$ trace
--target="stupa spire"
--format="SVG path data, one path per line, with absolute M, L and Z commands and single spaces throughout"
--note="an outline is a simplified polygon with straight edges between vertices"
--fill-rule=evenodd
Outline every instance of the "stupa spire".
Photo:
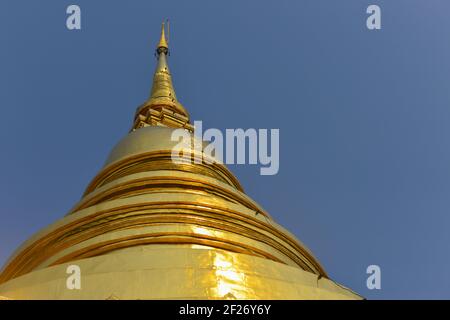
M 150 96 L 146 102 L 137 109 L 132 130 L 151 125 L 155 125 L 171 127 L 182 127 L 192 131 L 193 127 L 189 121 L 189 115 L 187 111 L 177 99 L 172 80 L 172 76 L 168 65 L 167 58 L 169 54 L 169 48 L 165 33 L 165 24 L 163 21 L 161 29 L 161 34 L 159 42 L 156 48 L 157 67 L 154 73 L 152 86 Z
M 158 54 L 159 53 L 165 51 L 166 51 L 167 54 L 168 48 L 168 43 L 165 36 L 165 24 L 166 23 L 162 22 L 161 34 L 159 43 L 157 49 L 156 49 Z

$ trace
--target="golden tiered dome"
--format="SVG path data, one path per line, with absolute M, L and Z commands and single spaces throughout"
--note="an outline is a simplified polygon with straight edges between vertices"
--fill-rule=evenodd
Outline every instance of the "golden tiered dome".
M 88 186 L 82 198 L 66 216 L 39 232 L 24 243 L 7 262 L 0 275 L 0 296 L 16 299 L 140 299 L 328 299 L 359 299 L 358 295 L 330 280 L 321 265 L 308 249 L 290 233 L 275 222 L 265 210 L 245 194 L 237 179 L 223 164 L 206 162 L 196 163 L 174 163 L 171 158 L 171 152 L 176 142 L 170 141 L 173 130 L 183 128 L 190 132 L 192 139 L 184 145 L 183 151 L 194 158 L 206 156 L 194 147 L 195 139 L 188 114 L 176 98 L 166 59 L 169 50 L 163 26 L 161 40 L 157 48 L 158 63 L 150 97 L 137 111 L 132 131 L 112 150 L 104 166 Z M 80 266 L 82 290 L 66 290 L 67 268 L 70 264 Z

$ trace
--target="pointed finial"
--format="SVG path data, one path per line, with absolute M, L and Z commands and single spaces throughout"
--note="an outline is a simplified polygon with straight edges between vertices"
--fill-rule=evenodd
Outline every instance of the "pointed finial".
M 157 60 L 157 65 L 154 73 L 152 86 L 150 96 L 144 104 L 140 106 L 136 112 L 134 121 L 132 131 L 148 125 L 159 125 L 176 128 L 184 128 L 193 133 L 194 128 L 190 123 L 188 112 L 177 99 L 173 85 L 171 75 L 167 61 L 169 53 L 168 42 L 168 37 L 166 40 L 165 31 L 169 37 L 169 24 L 166 20 L 167 30 L 165 30 L 165 23 L 162 24 L 161 37 L 155 53 Z
M 163 51 L 166 55 L 168 52 L 168 44 L 166 40 L 165 33 L 165 23 L 163 22 L 162 24 L 160 41 L 156 50 L 158 54 L 161 54 Z

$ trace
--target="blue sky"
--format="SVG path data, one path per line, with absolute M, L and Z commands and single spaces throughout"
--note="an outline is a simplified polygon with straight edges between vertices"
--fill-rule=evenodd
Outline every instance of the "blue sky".
M 60 1 L 3 1 L 0 5 L 0 147 L 0 265 L 19 244 L 41 228 L 62 217 L 78 200 L 92 177 L 98 172 L 114 144 L 128 132 L 136 107 L 148 97 L 155 61 L 153 54 L 163 18 L 171 19 L 171 56 L 169 61 L 178 98 L 189 111 L 193 120 L 202 120 L 204 128 L 280 128 L 280 172 L 274 176 L 260 176 L 258 166 L 231 166 L 247 193 L 269 211 L 276 221 L 287 228 L 306 244 L 320 260 L 332 278 L 370 299 L 429 298 L 450 298 L 449 214 L 450 206 L 450 26 L 448 22 L 450 3 L 444 0 L 384 1 L 379 0 L 251 1 Z M 82 31 L 66 30 L 66 7 L 74 2 L 82 9 Z M 370 31 L 366 28 L 366 7 L 371 4 L 380 5 L 382 12 L 382 30 Z M 382 274 L 382 290 L 366 289 L 366 267 L 372 264 L 380 265 Z

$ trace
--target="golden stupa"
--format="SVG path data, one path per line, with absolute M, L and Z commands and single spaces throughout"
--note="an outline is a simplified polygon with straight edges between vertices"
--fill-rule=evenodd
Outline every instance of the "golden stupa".
M 202 157 L 202 151 L 193 147 L 195 138 L 187 111 L 176 98 L 167 62 L 168 48 L 163 25 L 161 39 L 156 50 L 158 62 L 149 99 L 137 109 L 133 126 L 129 134 L 115 146 L 102 169 L 88 186 L 82 198 L 66 216 L 40 231 L 29 239 L 13 254 L 0 272 L 0 298 L 5 299 L 361 299 L 359 295 L 329 279 L 322 266 L 309 250 L 289 232 L 275 222 L 265 210 L 245 194 L 239 182 L 224 164 L 216 163 L 173 163 L 170 152 L 176 143 L 170 140 L 172 131 L 181 127 L 190 132 L 192 139 L 183 149 L 193 157 Z M 80 288 L 69 288 L 67 284 L 69 265 L 80 267 Z

